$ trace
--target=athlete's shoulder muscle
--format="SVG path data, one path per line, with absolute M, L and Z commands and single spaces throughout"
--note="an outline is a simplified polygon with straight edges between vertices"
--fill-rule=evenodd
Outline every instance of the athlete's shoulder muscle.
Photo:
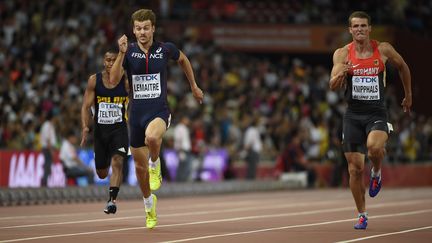
M 378 45 L 378 50 L 380 51 L 381 55 L 385 55 L 387 57 L 392 55 L 396 52 L 392 45 L 390 43 L 386 42 L 380 42 Z
M 378 49 L 384 61 L 388 60 L 397 66 L 401 66 L 405 62 L 401 56 L 394 48 L 390 43 L 386 42 L 382 42 L 378 45 Z
M 94 90 L 96 86 L 96 74 L 94 74 L 90 76 L 88 80 L 87 87 L 87 89 L 91 89 Z
M 345 63 L 347 59 L 348 53 L 348 47 L 346 46 L 336 49 L 333 55 L 333 63 L 336 64 Z

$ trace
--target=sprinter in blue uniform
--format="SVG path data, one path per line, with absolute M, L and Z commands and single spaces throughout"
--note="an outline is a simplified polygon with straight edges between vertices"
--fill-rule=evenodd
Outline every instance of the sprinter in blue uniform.
M 146 216 L 146 228 L 154 228 L 157 223 L 156 207 L 157 197 L 150 192 L 158 189 L 161 184 L 160 163 L 159 154 L 163 136 L 170 124 L 170 113 L 167 102 L 167 66 L 170 59 L 175 60 L 183 70 L 189 82 L 193 95 L 198 102 L 202 103 L 204 92 L 197 86 L 191 64 L 187 57 L 173 44 L 168 42 L 164 43 L 154 41 L 153 36 L 155 31 L 156 17 L 152 10 L 140 9 L 132 14 L 133 29 L 137 42 L 129 44 L 125 34 L 118 40 L 119 54 L 112 68 L 111 83 L 114 85 L 118 83 L 126 70 L 130 88 L 130 101 L 129 122 L 131 151 L 135 162 L 137 179 L 144 197 Z
M 109 81 L 111 68 L 117 56 L 117 52 L 109 51 L 104 54 L 104 70 L 96 74 L 90 76 L 83 99 L 83 103 L 81 111 L 82 129 L 82 135 L 81 146 L 84 146 L 90 129 L 89 128 L 91 107 L 94 105 L 94 145 L 96 172 L 99 178 L 103 179 L 107 177 L 110 165 L 112 168 L 112 174 L 110 178 L 109 199 L 104 210 L 105 214 L 115 214 L 117 209 L 116 200 L 122 180 L 122 174 L 123 163 L 126 161 L 129 148 L 128 133 L 126 120 L 127 118 L 126 113 L 128 102 L 128 84 L 123 76 L 117 85 L 112 85 Z

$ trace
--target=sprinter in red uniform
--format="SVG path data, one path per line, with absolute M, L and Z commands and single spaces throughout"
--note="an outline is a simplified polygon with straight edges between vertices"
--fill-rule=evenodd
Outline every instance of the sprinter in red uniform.
M 388 60 L 397 67 L 404 88 L 405 96 L 401 104 L 405 113 L 409 112 L 412 104 L 411 77 L 409 68 L 399 53 L 395 51 L 391 44 L 370 39 L 369 35 L 371 31 L 370 17 L 367 13 L 359 11 L 351 14 L 349 18 L 349 31 L 354 39 L 351 43 L 335 51 L 333 57 L 333 66 L 329 85 L 332 90 L 344 88 L 348 107 L 343 119 L 343 132 L 342 136 L 344 153 L 347 160 L 350 177 L 349 183 L 358 211 L 358 222 L 353 228 L 358 229 L 366 229 L 368 219 L 365 204 L 365 186 L 363 182 L 363 176 L 366 152 L 372 163 L 371 176 L 369 188 L 369 195 L 374 198 L 381 189 L 382 180 L 381 173 L 381 166 L 385 153 L 385 145 L 392 127 L 388 121 L 384 96 L 384 89 L 386 85 L 385 64 Z

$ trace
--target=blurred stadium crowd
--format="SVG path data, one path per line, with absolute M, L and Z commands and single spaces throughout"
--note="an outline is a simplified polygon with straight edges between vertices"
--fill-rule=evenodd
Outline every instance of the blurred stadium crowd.
M 347 14 L 355 10 L 361 10 L 366 12 L 372 17 L 374 25 L 381 24 L 389 24 L 394 25 L 423 33 L 427 30 L 432 29 L 431 16 L 431 2 L 427 0 L 404 1 L 406 0 L 352 1 L 310 0 L 302 1 L 298 0 L 282 1 L 273 0 L 267 1 L 250 0 L 242 1 L 218 0 L 214 1 L 210 0 L 197 0 L 193 1 L 183 0 L 179 1 L 171 1 L 173 6 L 170 9 L 169 4 L 161 4 L 160 13 L 162 17 L 176 20 L 213 21 L 236 23 L 261 23 L 304 24 L 330 24 L 335 25 L 347 23 Z
M 66 0 L 54 1 L 41 0 L 37 1 L 0 1 L 0 94 L 0 149 L 39 149 L 39 130 L 48 112 L 53 111 L 59 144 L 71 127 L 79 136 L 81 130 L 80 113 L 82 98 L 89 75 L 102 69 L 103 52 L 116 46 L 117 38 L 121 33 L 131 33 L 130 13 L 140 7 L 149 7 L 155 10 L 160 21 L 169 20 L 219 21 L 224 22 L 309 24 L 314 23 L 346 25 L 347 13 L 354 9 L 363 9 L 371 14 L 374 24 L 394 24 L 427 35 L 432 26 L 432 1 L 379 1 L 379 9 L 375 1 L 333 1 L 321 0 L 299 1 L 186 1 L 102 1 Z M 308 160 L 320 161 L 341 159 L 340 146 L 342 114 L 345 108 L 342 92 L 329 91 L 328 84 L 331 62 L 331 53 L 327 62 L 312 65 L 306 60 L 286 54 L 270 56 L 228 52 L 210 43 L 198 42 L 185 35 L 176 40 L 165 40 L 162 31 L 159 35 L 161 41 L 174 41 L 187 55 L 193 64 L 197 81 L 205 92 L 205 103 L 200 106 L 194 101 L 184 75 L 176 65 L 171 65 L 169 79 L 169 101 L 174 120 L 172 126 L 176 125 L 182 114 L 187 114 L 191 119 L 190 128 L 192 143 L 192 152 L 197 155 L 212 147 L 222 147 L 228 150 L 232 161 L 241 161 L 245 129 L 255 121 L 263 142 L 261 160 L 275 161 L 290 142 L 293 131 L 300 131 L 301 143 Z M 389 162 L 423 161 L 432 159 L 432 118 L 414 113 L 409 117 L 403 114 L 399 101 L 391 84 L 387 89 L 387 102 L 390 118 L 395 128 L 395 133 L 390 139 L 387 149 Z M 173 128 L 166 134 L 167 146 L 172 146 Z

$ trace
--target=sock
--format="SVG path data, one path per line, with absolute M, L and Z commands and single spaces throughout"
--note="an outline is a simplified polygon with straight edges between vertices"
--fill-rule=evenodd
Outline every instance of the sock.
M 374 172 L 374 171 L 373 167 L 371 171 L 371 176 L 374 177 L 380 177 L 381 175 L 381 168 L 378 172 Z
M 151 209 L 153 204 L 153 198 L 152 194 L 147 198 L 143 197 L 144 201 L 145 208 L 147 209 Z
M 158 162 L 160 161 L 159 156 L 157 160 L 153 162 L 151 158 L 151 156 L 149 160 L 149 165 L 152 169 L 156 168 Z
M 368 217 L 367 218 L 368 214 L 367 212 L 361 212 L 363 213 L 359 213 L 358 216 L 359 217 L 363 217 L 367 219 Z
M 116 199 L 119 191 L 119 187 L 110 187 L 109 190 L 109 197 L 110 195 L 109 201 L 111 201 L 115 202 Z

